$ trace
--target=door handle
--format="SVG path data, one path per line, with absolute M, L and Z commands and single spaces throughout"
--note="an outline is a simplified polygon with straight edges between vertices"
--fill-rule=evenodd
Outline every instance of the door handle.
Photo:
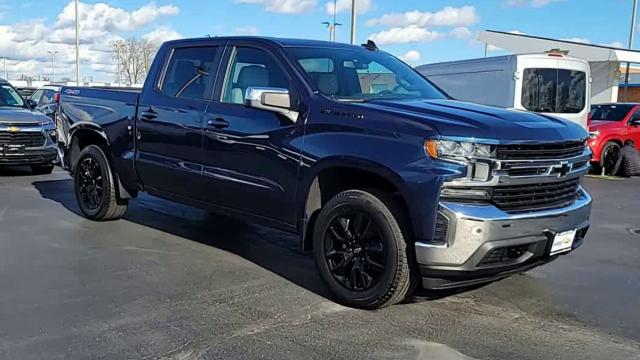
M 210 119 L 207 121 L 207 125 L 208 127 L 212 127 L 217 129 L 221 129 L 225 128 L 229 126 L 229 122 L 228 122 L 222 118 L 217 118 L 215 119 Z
M 152 108 L 150 107 L 148 110 L 144 111 L 141 112 L 141 118 L 145 119 L 146 120 L 153 120 L 157 118 L 158 117 L 158 113 Z

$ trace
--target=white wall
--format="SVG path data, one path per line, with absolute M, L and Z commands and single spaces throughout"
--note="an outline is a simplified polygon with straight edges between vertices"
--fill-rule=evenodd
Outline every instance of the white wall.
M 592 92 L 591 103 L 594 104 L 614 102 L 617 102 L 618 98 L 618 92 L 621 73 L 620 72 L 620 62 L 607 61 L 605 62 L 590 62 L 592 77 Z

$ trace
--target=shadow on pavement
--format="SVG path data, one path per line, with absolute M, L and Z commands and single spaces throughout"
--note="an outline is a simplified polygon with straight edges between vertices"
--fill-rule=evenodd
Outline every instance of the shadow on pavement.
M 12 167 L 6 166 L 0 166 L 0 177 L 16 177 L 31 176 L 35 176 L 29 167 L 19 166 L 21 167 L 15 166 L 16 167 L 10 166 Z
M 331 299 L 330 295 L 316 271 L 312 256 L 301 251 L 297 235 L 254 224 L 245 223 L 239 220 L 142 194 L 139 198 L 131 202 L 124 219 L 134 223 L 233 253 L 246 259 L 320 296 Z M 74 195 L 72 179 L 63 180 L 37 181 L 33 184 L 42 197 L 59 203 L 78 216 L 82 216 Z M 437 300 L 484 286 L 479 285 L 470 288 L 436 291 L 428 291 L 418 288 L 414 295 L 404 303 L 413 303 Z

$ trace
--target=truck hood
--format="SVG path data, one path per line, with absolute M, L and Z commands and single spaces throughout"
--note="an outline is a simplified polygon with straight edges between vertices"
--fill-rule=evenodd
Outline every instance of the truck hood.
M 450 100 L 374 100 L 366 103 L 359 104 L 368 108 L 393 114 L 409 121 L 415 121 L 426 124 L 436 129 L 441 137 L 456 137 L 474 139 L 479 142 L 498 143 L 521 143 L 547 141 L 554 142 L 583 140 L 588 137 L 588 133 L 580 125 L 553 117 L 536 113 L 485 106 L 469 103 Z
M 38 112 L 23 108 L 9 107 L 3 106 L 5 107 L 0 107 L 0 125 L 39 125 L 41 122 L 51 120 L 48 117 Z

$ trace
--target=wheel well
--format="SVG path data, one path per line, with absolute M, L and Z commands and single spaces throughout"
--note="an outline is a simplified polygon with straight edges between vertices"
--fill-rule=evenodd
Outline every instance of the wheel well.
M 356 189 L 365 190 L 376 190 L 396 195 L 403 206 L 406 210 L 406 205 L 397 187 L 390 181 L 386 178 L 376 173 L 360 169 L 347 167 L 332 167 L 321 171 L 313 181 L 310 187 L 305 205 L 304 214 L 305 219 L 302 230 L 302 244 L 303 250 L 311 250 L 313 229 L 318 215 L 322 207 L 332 198 L 343 191 Z
M 101 136 L 98 132 L 92 130 L 84 129 L 80 129 L 75 132 L 71 141 L 69 156 L 69 169 L 73 172 L 73 167 L 76 162 L 78 156 L 83 149 L 90 145 L 96 145 L 100 146 L 105 151 L 107 147 L 107 142 L 105 138 Z M 104 152 L 109 156 L 107 151 Z

